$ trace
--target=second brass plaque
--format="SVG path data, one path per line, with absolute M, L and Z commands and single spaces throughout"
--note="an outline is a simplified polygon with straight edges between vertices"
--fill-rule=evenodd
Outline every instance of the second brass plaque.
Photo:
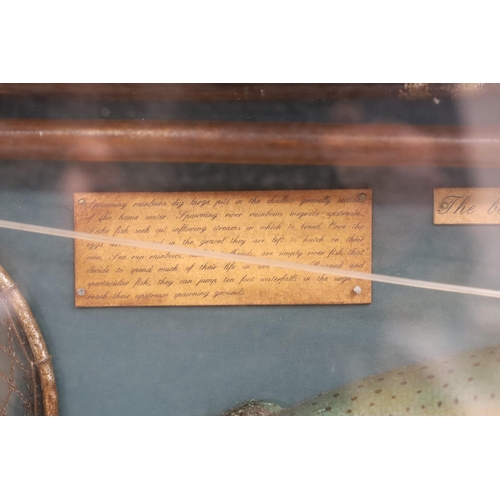
M 500 224 L 500 188 L 436 188 L 434 191 L 434 224 L 439 225 L 443 225 L 447 224 L 454 225 L 493 224 Z

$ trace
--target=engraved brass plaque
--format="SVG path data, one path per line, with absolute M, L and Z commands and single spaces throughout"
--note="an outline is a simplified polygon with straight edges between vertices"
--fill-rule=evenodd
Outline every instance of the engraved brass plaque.
M 221 252 L 284 260 L 371 273 L 372 237 L 372 190 L 309 190 L 295 191 L 133 193 L 75 193 L 74 198 L 75 230 L 92 234 L 162 243 Z M 293 304 L 371 304 L 371 282 L 364 280 L 201 257 L 107 243 L 75 240 L 75 303 L 77 307 Z
M 455 225 L 476 224 L 500 224 L 500 188 L 440 188 L 434 190 L 434 224 L 440 225 L 449 224 Z

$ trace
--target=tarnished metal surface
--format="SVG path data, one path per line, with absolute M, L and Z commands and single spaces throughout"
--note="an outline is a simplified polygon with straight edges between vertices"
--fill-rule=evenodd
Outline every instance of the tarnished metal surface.
M 29 343 L 35 364 L 39 374 L 42 391 L 43 405 L 44 414 L 50 416 L 58 414 L 58 400 L 56 384 L 50 356 L 38 325 L 28 305 L 17 287 L 5 270 L 0 265 L 0 291 L 6 296 L 10 306 L 15 313 L 25 333 Z
M 26 335 L 9 303 L 7 294 L 0 293 L 0 416 L 22 415 L 30 416 L 42 414 L 43 410 L 40 381 L 32 352 Z

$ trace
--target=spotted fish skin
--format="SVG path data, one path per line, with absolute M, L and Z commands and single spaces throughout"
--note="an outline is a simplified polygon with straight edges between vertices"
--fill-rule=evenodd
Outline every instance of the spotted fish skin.
M 489 348 L 463 353 L 422 364 L 409 366 L 379 374 L 322 394 L 296 406 L 281 411 L 277 415 L 288 416 L 300 415 L 308 416 L 415 415 L 500 415 L 500 345 Z

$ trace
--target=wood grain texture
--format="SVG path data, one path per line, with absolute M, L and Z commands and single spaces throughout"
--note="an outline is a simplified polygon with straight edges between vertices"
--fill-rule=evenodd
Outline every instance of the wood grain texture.
M 362 124 L 274 123 L 206 122 L 186 121 L 178 122 L 130 120 L 118 121 L 31 120 L 12 119 L 0 121 L 0 159 L 21 159 L 95 161 L 208 162 L 217 163 L 254 164 L 368 166 L 462 167 L 500 166 L 500 127 L 463 128 L 456 126 L 416 126 L 385 124 Z
M 30 96 L 46 98 L 73 98 L 157 101 L 260 101 L 283 100 L 328 100 L 351 99 L 399 99 L 422 100 L 464 97 L 500 93 L 500 84 L 434 84 L 416 83 L 384 84 L 380 83 L 366 84 L 352 83 L 334 84 L 233 84 L 229 83 L 217 84 L 88 84 L 29 84 L 15 83 L 13 84 L 0 84 L 0 96 Z

